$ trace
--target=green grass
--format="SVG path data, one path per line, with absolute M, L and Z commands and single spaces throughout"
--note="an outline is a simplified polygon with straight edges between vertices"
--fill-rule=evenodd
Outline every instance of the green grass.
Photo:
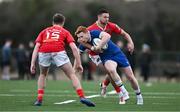
M 37 93 L 36 90 L 37 89 L 36 85 L 36 81 L 0 81 L 0 111 L 78 111 L 115 111 L 180 111 L 180 84 L 178 83 L 154 83 L 152 87 L 147 87 L 142 83 L 140 84 L 144 98 L 144 105 L 140 106 L 136 105 L 135 102 L 136 101 L 135 96 L 133 91 L 130 87 L 129 83 L 125 84 L 127 88 L 127 89 L 130 93 L 130 100 L 124 105 L 119 105 L 118 103 L 118 99 L 117 95 L 113 94 L 114 95 L 109 95 L 105 98 L 100 97 L 92 98 L 91 100 L 96 103 L 96 107 L 87 107 L 79 102 L 79 100 L 76 94 L 71 85 L 71 82 L 59 81 L 47 81 L 47 85 L 44 99 L 43 106 L 39 107 L 33 106 L 33 102 L 35 101 Z M 92 95 L 99 94 L 99 82 L 82 82 L 83 86 L 85 90 L 86 96 Z M 76 101 L 68 104 L 56 105 L 53 103 L 58 102 L 66 101 L 67 100 L 76 100 Z M 113 89 L 110 85 L 108 88 L 109 92 Z

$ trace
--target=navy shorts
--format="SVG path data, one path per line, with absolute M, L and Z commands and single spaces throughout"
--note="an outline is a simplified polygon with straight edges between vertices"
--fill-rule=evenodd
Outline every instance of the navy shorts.
M 101 57 L 102 62 L 104 65 L 106 61 L 110 60 L 115 61 L 118 65 L 120 67 L 126 67 L 130 66 L 129 62 L 127 58 L 124 54 L 125 53 L 119 52 L 114 54 L 109 55 L 105 55 Z

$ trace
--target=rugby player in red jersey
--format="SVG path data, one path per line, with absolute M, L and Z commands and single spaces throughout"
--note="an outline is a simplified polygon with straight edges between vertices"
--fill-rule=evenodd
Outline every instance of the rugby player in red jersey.
M 31 67 L 30 69 L 32 73 L 34 73 L 36 68 L 35 63 L 38 56 L 38 58 L 40 69 L 40 74 L 38 80 L 38 94 L 36 102 L 33 104 L 36 106 L 41 106 L 44 94 L 44 91 L 46 83 L 46 78 L 50 64 L 53 62 L 55 63 L 57 67 L 61 68 L 67 76 L 72 82 L 72 84 L 77 94 L 80 98 L 80 102 L 87 105 L 88 106 L 95 106 L 95 104 L 90 101 L 91 100 L 86 99 L 82 88 L 79 80 L 75 74 L 75 70 L 73 68 L 68 56 L 67 55 L 65 49 L 65 42 L 69 45 L 72 50 L 74 57 L 76 61 L 76 65 L 74 65 L 76 70 L 82 72 L 83 68 L 81 64 L 80 56 L 78 52 L 77 46 L 75 45 L 74 40 L 70 32 L 63 28 L 64 22 L 65 22 L 65 18 L 62 14 L 58 13 L 56 13 L 53 17 L 53 26 L 51 26 L 47 28 L 40 32 L 35 42 L 36 44 L 33 53 L 31 63 Z

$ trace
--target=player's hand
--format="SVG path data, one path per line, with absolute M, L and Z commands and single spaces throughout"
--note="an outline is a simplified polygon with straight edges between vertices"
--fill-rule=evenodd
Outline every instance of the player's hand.
M 102 49 L 97 46 L 93 46 L 92 45 L 91 50 L 97 53 L 102 53 L 104 51 Z
M 76 65 L 75 68 L 75 72 L 79 72 L 82 73 L 83 72 L 83 68 L 82 65 Z
M 128 44 L 127 42 L 127 50 L 132 54 L 134 50 L 134 43 L 129 42 Z
M 35 74 L 35 67 L 36 69 L 35 64 L 31 64 L 30 70 L 31 72 L 31 74 Z

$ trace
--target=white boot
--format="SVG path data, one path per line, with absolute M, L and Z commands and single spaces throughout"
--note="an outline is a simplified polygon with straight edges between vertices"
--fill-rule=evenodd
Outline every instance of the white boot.
M 143 105 L 143 98 L 141 94 L 136 96 L 137 100 L 137 105 Z

